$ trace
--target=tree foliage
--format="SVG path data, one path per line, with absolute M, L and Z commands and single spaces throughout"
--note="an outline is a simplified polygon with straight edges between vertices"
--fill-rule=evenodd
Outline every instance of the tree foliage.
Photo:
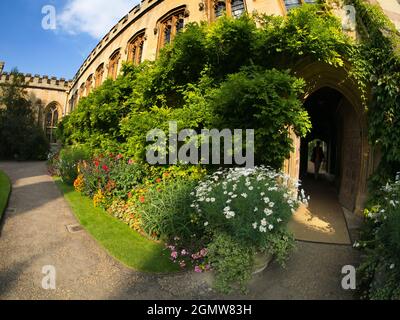
M 19 74 L 15 69 L 11 74 L 11 83 L 3 84 L 0 87 L 0 158 L 24 160 L 41 159 L 45 159 L 49 148 L 49 144 L 42 129 L 38 126 L 36 116 L 34 112 L 32 103 L 26 95 L 25 86 L 25 79 L 23 75 Z

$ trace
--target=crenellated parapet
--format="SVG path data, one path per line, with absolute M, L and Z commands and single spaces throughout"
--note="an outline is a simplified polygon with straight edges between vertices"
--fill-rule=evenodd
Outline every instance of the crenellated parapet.
M 34 88 L 52 90 L 62 91 L 66 92 L 70 89 L 72 82 L 71 80 L 67 80 L 64 78 L 50 77 L 46 75 L 42 76 L 29 74 L 24 74 L 26 84 L 28 88 Z M 12 81 L 13 74 L 6 72 L 2 72 L 0 75 L 0 83 L 7 83 Z

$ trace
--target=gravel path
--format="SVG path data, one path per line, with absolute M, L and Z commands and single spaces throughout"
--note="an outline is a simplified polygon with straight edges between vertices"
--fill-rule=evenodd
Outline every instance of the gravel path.
M 77 223 L 68 205 L 50 176 L 46 172 L 45 164 L 41 162 L 0 162 L 0 169 L 7 173 L 12 180 L 13 188 L 8 210 L 0 229 L 0 299 L 164 299 L 219 299 L 223 298 L 264 299 L 351 299 L 353 294 L 340 288 L 342 265 L 357 264 L 358 254 L 349 246 L 297 242 L 297 249 L 292 255 L 285 271 L 274 263 L 264 272 L 254 277 L 250 285 L 250 292 L 247 296 L 235 295 L 224 297 L 218 296 L 208 286 L 210 275 L 187 273 L 169 275 L 153 275 L 136 272 L 127 268 L 109 256 L 85 231 L 73 234 L 67 232 L 66 225 Z M 56 267 L 56 290 L 46 290 L 42 288 L 42 268 L 47 265 Z

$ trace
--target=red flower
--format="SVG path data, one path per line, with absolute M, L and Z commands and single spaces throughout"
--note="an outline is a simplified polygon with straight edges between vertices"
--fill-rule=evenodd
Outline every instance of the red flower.
M 107 165 L 103 165 L 102 168 L 105 172 L 108 172 L 109 171 L 109 167 Z
M 100 164 L 99 161 L 95 160 L 97 161 L 94 161 L 95 166 L 98 167 L 99 167 Z
M 155 180 L 157 181 L 155 182 L 160 183 L 162 181 L 161 178 L 159 178 Z
M 139 199 L 140 202 L 143 203 L 145 202 L 145 197 L 144 196 L 140 196 Z

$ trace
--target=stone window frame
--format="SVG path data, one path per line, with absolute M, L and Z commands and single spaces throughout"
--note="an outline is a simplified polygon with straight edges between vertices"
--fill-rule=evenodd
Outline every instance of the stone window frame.
M 216 6 L 220 3 L 226 4 L 225 5 L 225 12 L 228 17 L 233 17 L 232 10 L 232 4 L 233 0 L 208 0 L 207 5 L 207 13 L 209 20 L 209 22 L 212 22 L 219 18 L 216 15 Z M 242 13 L 248 12 L 246 0 L 242 0 L 244 9 Z
M 139 65 L 142 61 L 144 45 L 144 41 L 146 40 L 145 30 L 140 30 L 142 31 L 137 32 L 128 42 L 126 50 L 127 56 L 127 62 L 131 62 L 135 65 Z
M 95 77 L 94 75 L 95 83 L 95 88 L 97 88 L 102 84 L 104 73 L 104 68 L 105 64 L 103 63 L 101 63 L 97 68 L 95 72 Z
M 183 19 L 183 28 L 185 24 L 185 18 L 189 17 L 189 12 L 187 9 L 186 5 L 183 5 L 171 10 L 166 14 L 158 20 L 154 33 L 157 34 L 158 32 L 158 38 L 157 55 L 161 49 L 166 45 L 165 40 L 165 33 L 168 26 L 171 26 L 171 31 L 170 38 L 168 43 L 171 43 L 174 39 L 177 33 L 177 24 L 180 19 Z
M 108 78 L 114 80 L 116 79 L 118 75 L 118 71 L 119 63 L 121 59 L 121 48 L 117 48 L 112 54 L 109 59 L 108 72 Z

